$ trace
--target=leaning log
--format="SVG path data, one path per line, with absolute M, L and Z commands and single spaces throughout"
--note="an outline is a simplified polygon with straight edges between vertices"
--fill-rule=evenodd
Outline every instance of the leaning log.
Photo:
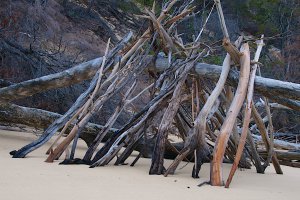
M 80 64 L 61 72 L 14 84 L 0 89 L 0 101 L 10 101 L 23 98 L 45 91 L 58 88 L 67 87 L 71 85 L 79 83 L 85 80 L 91 79 L 93 77 L 102 61 L 102 57 L 101 57 Z M 289 107 L 295 110 L 300 110 L 300 84 L 292 83 L 257 76 L 255 79 L 255 91 L 273 100 L 274 101 Z M 218 79 L 221 73 L 222 67 L 217 65 L 213 65 L 204 63 L 197 63 L 195 67 L 194 73 L 203 76 L 214 79 Z M 152 66 L 149 66 L 149 69 L 154 69 L 161 71 L 168 67 L 168 58 L 158 58 Z M 231 70 L 228 77 L 226 84 L 237 87 L 239 74 L 237 71 Z M 149 56 L 149 60 L 154 57 Z

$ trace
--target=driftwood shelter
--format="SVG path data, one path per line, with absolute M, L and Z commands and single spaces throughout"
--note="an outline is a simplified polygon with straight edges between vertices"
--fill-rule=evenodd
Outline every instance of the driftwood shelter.
M 202 30 L 192 43 L 184 44 L 177 32 L 178 23 L 193 12 L 190 1 L 180 2 L 173 0 L 166 3 L 159 14 L 155 14 L 155 5 L 140 17 L 149 20 L 149 26 L 142 34 L 135 38 L 130 32 L 112 48 L 108 39 L 105 56 L 75 66 L 62 72 L 53 74 L 0 88 L 0 101 L 1 121 L 19 123 L 46 129 L 39 139 L 17 150 L 11 152 L 12 158 L 22 158 L 44 144 L 59 131 L 58 138 L 47 152 L 46 162 L 52 162 L 70 149 L 63 164 L 86 164 L 92 167 L 105 166 L 116 158 L 115 165 L 122 165 L 135 149 L 140 152 L 133 164 L 142 156 L 152 158 L 149 174 L 165 175 L 174 174 L 180 162 L 184 160 L 195 162 L 191 177 L 198 178 L 202 163 L 211 162 L 210 185 L 223 186 L 228 187 L 238 166 L 248 168 L 254 165 L 258 173 L 263 173 L 272 162 L 277 174 L 283 174 L 280 164 L 299 167 L 300 153 L 300 145 L 279 140 L 275 140 L 269 100 L 289 109 L 300 111 L 300 85 L 298 84 L 261 77 L 259 58 L 264 45 L 263 36 L 257 40 L 254 59 L 251 59 L 249 43 L 241 35 L 236 42 L 231 41 L 227 29 L 220 1 L 216 0 L 213 9 L 218 11 L 220 24 L 224 37 L 222 45 L 227 54 L 221 67 L 198 61 L 209 54 L 210 47 L 201 43 Z M 37 109 L 23 107 L 10 103 L 10 101 L 30 96 L 43 91 L 72 85 L 90 79 L 90 86 L 78 98 L 65 114 L 61 115 Z M 121 129 L 112 129 L 121 112 L 145 94 L 149 96 L 149 100 Z M 116 96 L 120 99 L 106 123 L 101 126 L 89 122 L 95 113 L 101 112 L 102 106 Z M 268 122 L 267 128 L 253 101 L 253 93 L 263 96 Z M 152 74 L 152 81 L 142 90 L 137 90 L 137 79 L 146 71 Z M 88 148 L 83 158 L 74 158 L 79 137 L 86 141 Z M 224 160 L 233 163 L 229 177 L 222 177 L 222 164 Z M 175 128 L 183 142 L 179 143 L 170 143 L 167 138 Z M 255 124 L 261 136 L 254 135 L 248 124 Z M 170 158 L 174 160 L 170 166 L 164 166 L 164 158 Z M 100 143 L 105 143 L 102 147 L 98 149 Z M 163 52 L 165 56 L 159 55 Z M 206 81 L 208 77 L 211 81 Z

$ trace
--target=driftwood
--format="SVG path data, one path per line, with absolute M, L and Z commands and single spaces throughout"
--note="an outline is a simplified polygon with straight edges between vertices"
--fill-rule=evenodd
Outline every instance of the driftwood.
M 185 146 L 186 148 L 181 151 L 179 155 L 166 171 L 165 175 L 166 177 L 169 173 L 174 174 L 175 171 L 179 164 L 186 156 L 197 148 L 199 153 L 202 152 L 202 155 L 198 157 L 197 161 L 198 161 L 197 165 L 199 170 L 202 163 L 207 155 L 208 148 L 205 141 L 206 125 L 206 120 L 212 108 L 220 94 L 224 86 L 225 82 L 227 78 L 230 67 L 230 56 L 228 53 L 223 63 L 223 69 L 219 80 L 215 88 L 207 100 L 201 111 L 194 121 L 194 127 L 190 130 L 189 137 L 187 141 Z M 198 177 L 198 173 L 194 166 L 194 171 L 192 175 L 194 178 Z
M 158 134 L 153 154 L 152 161 L 149 174 L 157 174 L 159 175 L 164 173 L 164 168 L 163 164 L 165 148 L 165 144 L 167 139 L 168 132 L 174 118 L 180 106 L 180 97 L 182 93 L 183 87 L 188 75 L 188 73 L 193 66 L 195 62 L 190 62 L 192 63 L 188 63 L 185 67 L 185 71 L 183 72 L 183 76 L 178 82 L 168 106 L 164 114 L 158 130 Z
M 274 147 L 278 149 L 289 150 L 298 150 L 299 152 L 300 148 L 300 144 L 292 143 L 281 140 L 274 139 Z M 264 144 L 264 139 L 265 141 L 264 137 L 261 136 L 253 135 L 253 137 L 257 142 L 259 144 Z
M 14 125 L 15 124 L 20 124 L 24 125 L 38 129 L 45 129 L 51 125 L 54 121 L 62 116 L 60 114 L 35 108 L 25 107 L 7 103 L 8 104 L 0 104 L 0 122 Z M 82 131 L 80 138 L 86 142 L 87 146 L 91 146 L 93 142 L 100 131 L 107 130 L 104 126 L 92 123 L 88 123 Z M 142 152 L 141 156 L 146 157 L 150 159 L 152 150 L 154 147 L 155 140 L 151 139 L 148 139 L 148 147 L 149 147 L 148 151 L 144 152 L 145 149 L 142 147 L 145 145 L 143 141 L 139 141 L 135 148 L 136 151 Z M 168 145 L 167 149 L 166 147 L 165 157 L 169 159 L 174 159 L 178 153 Z M 105 136 L 103 137 L 102 142 L 105 142 L 109 140 L 109 138 L 118 131 L 118 129 L 110 128 Z M 174 144 L 179 151 L 184 147 L 183 143 Z M 70 131 L 74 124 L 71 124 L 67 131 Z M 19 131 L 21 129 L 15 129 L 9 128 L 9 130 Z M 6 127 L 1 127 L 2 129 Z
M 256 109 L 253 103 L 252 104 L 252 114 L 255 121 L 257 125 L 261 135 L 264 142 L 264 144 L 269 154 L 273 152 L 272 147 L 270 144 L 270 140 L 268 136 L 267 131 L 264 124 L 262 119 L 260 115 Z M 276 153 L 270 157 L 271 159 L 266 160 L 266 162 L 264 164 L 265 169 L 269 164 L 269 163 L 272 158 L 272 163 L 275 169 L 277 174 L 283 174 L 282 169 L 281 171 L 280 165 L 276 156 Z
M 50 125 L 56 120 L 62 116 L 62 115 L 48 111 L 43 110 L 39 109 L 20 106 L 14 104 L 6 103 L 4 104 L 0 104 L 0 121 L 5 123 L 12 124 L 21 124 L 39 129 L 46 129 Z M 103 126 L 91 123 L 88 123 L 83 130 L 81 137 L 87 144 L 89 146 L 93 141 L 99 131 L 102 130 Z M 116 129 L 110 129 L 109 135 L 102 140 L 106 142 L 111 135 L 118 130 Z M 69 129 L 73 127 L 74 123 L 70 125 Z
M 135 40 L 130 42 L 131 34 L 129 34 L 113 48 L 109 51 L 109 41 L 104 57 L 81 64 L 71 69 L 67 75 L 63 72 L 16 84 L 0 89 L 0 101 L 4 102 L 34 94 L 52 88 L 64 87 L 93 77 L 88 88 L 78 98 L 66 113 L 58 118 L 48 127 L 40 138 L 16 151 L 12 152 L 13 157 L 22 158 L 47 142 L 57 131 L 61 130 L 60 135 L 67 135 L 60 143 L 51 146 L 46 162 L 51 162 L 59 156 L 72 144 L 71 154 L 64 160 L 62 164 L 87 163 L 91 168 L 108 164 L 116 158 L 115 166 L 124 164 L 133 151 L 141 145 L 140 154 L 131 165 L 136 163 L 142 154 L 152 153 L 152 160 L 149 174 L 165 174 L 174 173 L 179 163 L 184 159 L 188 161 L 195 160 L 192 176 L 197 178 L 203 162 L 212 160 L 211 164 L 210 185 L 222 186 L 222 164 L 224 160 L 235 161 L 233 170 L 229 179 L 231 179 L 238 164 L 250 168 L 250 159 L 254 164 L 258 172 L 262 173 L 271 160 L 277 173 L 282 173 L 279 163 L 287 160 L 278 160 L 273 148 L 276 142 L 273 138 L 271 129 L 271 139 L 269 139 L 266 128 L 252 101 L 254 90 L 263 95 L 295 110 L 300 109 L 300 85 L 255 76 L 255 70 L 252 71 L 251 80 L 249 84 L 250 66 L 250 51 L 248 43 L 242 44 L 241 53 L 237 49 L 239 45 L 233 45 L 230 40 L 221 5 L 219 0 L 215 0 L 224 36 L 223 44 L 227 54 L 222 67 L 196 62 L 210 53 L 211 47 L 200 45 L 201 30 L 197 38 L 190 43 L 184 43 L 176 29 L 178 22 L 193 11 L 192 1 L 183 1 L 176 9 L 172 8 L 178 0 L 170 0 L 163 5 L 161 13 L 156 16 L 155 5 L 141 17 L 149 21 L 149 25 L 142 35 Z M 94 114 L 100 112 L 105 104 L 110 101 L 113 97 L 117 97 L 119 101 L 103 128 L 96 133 L 92 142 L 83 159 L 74 157 L 77 146 L 78 138 L 83 136 L 89 122 Z M 145 91 L 149 91 L 149 98 L 140 108 L 135 110 L 130 119 L 124 126 L 110 135 L 110 130 L 120 114 L 125 108 L 140 96 Z M 264 141 L 265 149 L 268 153 L 265 163 L 261 165 L 262 160 L 258 153 L 256 144 L 248 127 L 250 120 L 251 112 Z M 136 86 L 138 78 L 147 70 L 151 72 L 148 87 L 141 91 Z M 184 145 L 171 144 L 167 138 L 173 131 L 183 139 Z M 248 95 L 241 137 L 238 133 L 242 115 L 241 111 L 248 89 Z M 171 156 L 176 155 L 174 162 L 165 171 L 164 164 L 164 158 L 172 150 Z M 201 78 L 197 80 L 198 75 L 213 79 L 219 79 L 217 84 L 212 91 L 214 84 Z M 161 58 L 159 52 L 164 52 L 167 58 Z M 271 123 L 271 115 L 268 109 L 268 122 Z M 106 143 L 98 150 L 98 145 L 102 142 Z M 229 70 L 233 64 L 238 70 Z M 189 81 L 189 74 L 193 74 L 193 78 Z M 244 144 L 247 148 L 243 155 Z M 289 164 L 296 162 L 290 159 Z M 241 142 L 237 148 L 239 137 Z M 149 56 L 153 51 L 155 56 Z M 254 61 L 258 61 L 257 55 Z M 213 155 L 210 154 L 213 147 Z
M 249 47 L 247 43 L 242 45 L 241 53 L 243 54 L 240 59 L 240 65 L 241 71 L 239 84 L 236 93 L 229 109 L 227 112 L 226 118 L 222 126 L 219 134 L 217 139 L 213 155 L 213 159 L 211 165 L 211 176 L 210 180 L 212 185 L 219 186 L 223 185 L 221 167 L 222 162 L 225 151 L 226 146 L 235 121 L 238 114 L 240 110 L 246 95 L 247 87 L 249 78 L 250 68 L 250 56 Z
M 249 82 L 247 91 L 247 95 L 245 109 L 243 123 L 242 131 L 239 143 L 238 148 L 235 159 L 228 178 L 226 182 L 225 187 L 228 188 L 231 182 L 235 172 L 236 171 L 241 158 L 246 141 L 247 136 L 248 132 L 248 127 L 250 122 L 252 101 L 254 91 L 254 81 L 256 73 L 257 68 L 257 64 L 255 64 L 252 68 L 252 70 L 250 74 Z M 253 61 L 258 62 L 259 57 L 263 46 L 264 45 L 262 40 L 258 41 L 257 42 L 258 47 Z
M 0 104 L 0 121 L 2 122 L 14 124 L 21 124 L 39 129 L 45 129 L 58 118 L 62 116 L 62 115 L 48 111 L 43 110 L 39 109 L 20 106 L 13 104 Z M 86 142 L 88 146 L 92 143 L 98 132 L 102 130 L 103 126 L 91 123 L 88 123 L 84 129 L 80 137 Z M 274 147 L 279 149 L 300 151 L 300 144 L 296 144 L 274 139 Z M 185 143 L 176 143 L 172 145 L 177 149 L 177 153 L 170 147 L 166 147 L 165 157 L 168 159 L 174 159 L 176 156 L 179 151 L 183 149 Z M 294 158 L 291 160 L 295 160 L 299 159 L 299 154 L 300 153 L 289 152 L 283 153 L 280 151 L 276 151 L 279 160 L 285 159 L 285 155 L 290 155 L 287 157 Z M 119 130 L 111 128 L 108 135 L 101 141 L 106 142 L 111 136 L 111 135 Z M 261 136 L 252 135 L 258 143 L 263 143 Z M 149 141 L 153 144 L 149 144 L 150 150 L 149 148 L 150 153 L 154 145 L 154 139 Z M 259 152 L 263 158 L 266 158 L 267 152 L 263 151 L 264 152 Z M 137 146 L 136 150 L 141 151 L 143 145 L 142 143 Z M 149 156 L 148 152 L 142 155 L 148 157 Z M 298 157 L 292 157 L 292 155 L 298 156 Z
M 292 162 L 281 160 L 279 161 L 281 165 L 284 165 L 297 168 L 300 168 L 300 162 Z
M 298 151 L 293 152 L 291 151 L 288 152 L 284 151 L 276 151 L 277 158 L 282 161 L 300 161 L 300 152 Z M 264 151 L 262 151 L 258 153 L 264 158 L 267 158 L 268 154 L 268 152 Z
M 15 84 L 0 89 L 0 101 L 11 101 L 17 99 L 24 98 L 47 90 L 65 87 L 82 82 L 82 81 L 90 79 L 94 76 L 97 71 L 98 67 L 102 62 L 102 57 L 80 64 L 69 69 L 58 73 L 49 75 Z M 255 91 L 265 96 L 278 103 L 299 111 L 300 109 L 300 84 L 282 81 L 256 76 L 255 81 Z M 196 74 L 214 79 L 218 79 L 221 73 L 221 66 L 204 63 L 196 63 L 194 73 Z M 150 64 L 150 69 L 162 71 L 168 67 L 168 59 L 159 57 L 155 62 L 155 64 Z M 239 74 L 238 71 L 230 70 L 226 84 L 233 86 L 237 86 Z M 154 57 L 150 56 L 146 59 L 150 60 Z

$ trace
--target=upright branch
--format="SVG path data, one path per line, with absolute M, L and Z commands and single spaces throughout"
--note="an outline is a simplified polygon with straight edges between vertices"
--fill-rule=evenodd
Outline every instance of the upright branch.
M 216 5 L 217 10 L 219 18 L 219 19 L 221 26 L 222 31 L 225 38 L 226 39 L 230 40 L 229 35 L 225 21 L 225 20 L 221 4 L 220 0 L 214 0 Z
M 237 150 L 235 159 L 225 186 L 227 188 L 228 188 L 236 170 L 240 161 L 242 155 L 248 132 L 249 128 L 251 113 L 252 100 L 254 91 L 254 81 L 256 73 L 257 68 L 257 64 L 252 65 L 252 69 L 248 86 L 248 91 L 247 95 L 246 104 L 243 122 L 242 132 Z M 254 61 L 254 62 L 258 62 L 259 57 L 261 52 L 264 45 L 262 38 L 261 40 L 257 41 L 257 50 L 255 54 Z
M 215 145 L 213 155 L 213 159 L 211 163 L 211 168 L 210 181 L 211 185 L 215 186 L 219 186 L 223 185 L 222 174 L 222 166 L 223 158 L 229 137 L 231 133 L 233 127 L 237 116 L 243 104 L 246 95 L 248 82 L 249 78 L 250 68 L 250 56 L 249 45 L 246 43 L 242 45 L 241 50 L 242 55 L 240 59 L 240 74 L 239 83 L 234 97 L 230 107 L 226 114 L 226 117 L 222 126 Z

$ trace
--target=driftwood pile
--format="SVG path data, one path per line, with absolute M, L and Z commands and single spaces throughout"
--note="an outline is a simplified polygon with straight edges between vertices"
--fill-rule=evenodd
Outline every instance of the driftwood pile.
M 248 168 L 253 164 L 258 173 L 263 173 L 271 162 L 277 173 L 282 174 L 280 163 L 297 166 L 299 162 L 299 145 L 287 142 L 281 143 L 275 140 L 271 114 L 268 99 L 295 110 L 300 110 L 300 85 L 255 76 L 259 70 L 259 57 L 264 44 L 263 36 L 256 42 L 257 47 L 254 59 L 250 59 L 250 51 L 248 43 L 244 41 L 242 35 L 235 43 L 231 42 L 225 23 L 220 1 L 216 0 L 212 9 L 217 9 L 224 37 L 223 46 L 227 52 L 222 67 L 198 62 L 202 58 L 208 55 L 211 47 L 201 44 L 201 36 L 206 24 L 192 43 L 185 44 L 177 33 L 176 27 L 180 21 L 193 12 L 190 0 L 178 5 L 176 0 L 172 0 L 164 5 L 160 14 L 155 15 L 155 4 L 152 10 L 146 10 L 142 18 L 149 20 L 149 28 L 137 39 L 132 39 L 132 33 L 127 34 L 112 50 L 108 39 L 105 56 L 79 65 L 63 72 L 13 85 L 0 89 L 0 101 L 6 101 L 31 95 L 41 91 L 71 85 L 93 77 L 87 90 L 81 94 L 71 108 L 63 115 L 26 108 L 7 103 L 1 103 L 1 110 L 7 110 L 7 116 L 2 119 L 18 122 L 21 118 L 35 115 L 34 119 L 43 121 L 40 126 L 48 127 L 40 138 L 18 150 L 11 152 L 14 158 L 22 158 L 44 144 L 59 131 L 58 138 L 47 152 L 48 156 L 45 162 L 52 162 L 57 159 L 71 146 L 71 152 L 63 162 L 65 164 L 87 164 L 93 167 L 108 165 L 115 157 L 115 165 L 123 164 L 136 148 L 140 153 L 132 165 L 151 150 L 152 160 L 149 173 L 167 176 L 174 173 L 182 160 L 194 161 L 192 177 L 197 178 L 202 164 L 211 161 L 210 185 L 223 186 L 222 165 L 224 160 L 231 161 L 233 165 L 225 186 L 228 187 L 238 166 Z M 150 95 L 150 101 L 129 120 L 121 129 L 115 130 L 112 127 L 122 111 L 134 103 L 144 94 Z M 101 112 L 102 106 L 116 96 L 120 98 L 105 126 L 99 126 L 89 123 L 94 114 Z M 268 121 L 268 128 L 253 103 L 253 91 L 263 94 Z M 138 77 L 147 70 L 153 74 L 153 82 L 139 92 L 136 88 Z M 78 137 L 87 138 L 89 147 L 82 159 L 75 158 Z M 171 144 L 168 139 L 168 135 L 172 134 L 172 130 L 177 130 L 184 143 Z M 174 162 L 165 168 L 164 159 L 171 148 Z M 255 123 L 261 136 L 252 135 L 249 123 Z M 213 89 L 211 84 L 202 77 L 218 80 Z M 294 149 L 294 152 L 279 152 L 282 147 L 289 150 Z M 106 143 L 98 151 L 98 146 L 102 141 Z M 20 114 L 18 119 L 8 112 Z M 161 51 L 167 56 L 163 58 L 158 56 Z M 34 124 L 27 118 L 24 123 Z M 149 129 L 155 131 L 150 138 Z M 151 142 L 154 147 L 148 147 Z M 89 133 L 92 137 L 86 137 Z

